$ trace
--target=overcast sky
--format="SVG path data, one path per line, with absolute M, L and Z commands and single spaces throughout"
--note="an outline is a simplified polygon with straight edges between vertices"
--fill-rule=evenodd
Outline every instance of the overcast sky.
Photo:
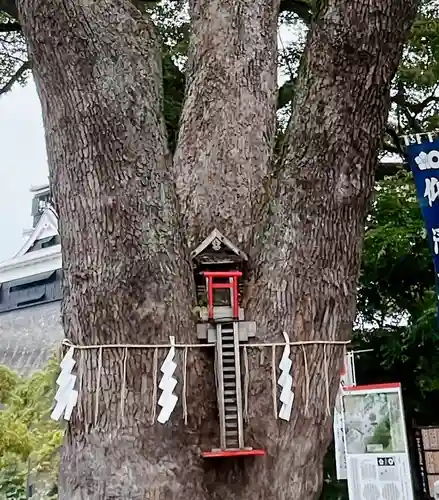
M 47 163 L 40 105 L 33 82 L 29 81 L 25 87 L 15 86 L 12 91 L 0 97 L 0 149 L 1 153 L 0 184 L 0 262 L 13 257 L 23 242 L 23 230 L 32 227 L 32 220 L 30 215 L 32 197 L 29 191 L 31 185 L 45 184 L 48 179 Z

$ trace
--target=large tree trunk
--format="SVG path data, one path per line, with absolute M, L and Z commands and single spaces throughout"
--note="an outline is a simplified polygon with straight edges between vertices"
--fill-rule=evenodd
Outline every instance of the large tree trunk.
M 194 0 L 190 3 L 193 26 L 187 93 L 175 163 L 177 195 L 167 150 L 161 108 L 160 58 L 153 27 L 127 0 L 19 0 L 20 17 L 28 43 L 43 111 L 50 169 L 60 221 L 66 282 L 63 316 L 66 336 L 76 343 L 158 343 L 173 335 L 181 342 L 197 339 L 190 311 L 194 304 L 191 272 L 187 257 L 186 236 L 191 245 L 216 225 L 244 246 L 251 256 L 246 301 L 248 317 L 257 321 L 259 341 L 280 339 L 283 330 L 293 339 L 348 339 L 355 310 L 355 295 L 364 220 L 373 180 L 378 142 L 387 118 L 390 86 L 418 0 L 326 0 L 310 31 L 284 157 L 276 170 L 271 168 L 275 114 L 276 0 Z M 120 406 L 124 350 L 103 351 L 99 405 L 96 409 L 98 351 L 85 351 L 80 401 L 66 438 L 61 467 L 61 499 L 218 500 L 315 499 L 322 485 L 322 461 L 331 434 L 323 374 L 324 348 L 306 348 L 310 382 L 307 406 L 303 351 L 296 351 L 294 370 L 296 399 L 291 423 L 279 423 L 273 416 L 267 363 L 252 358 L 247 443 L 267 448 L 267 457 L 254 460 L 204 465 L 198 452 L 217 441 L 210 362 L 202 351 L 191 353 L 188 374 L 189 426 L 183 426 L 180 407 L 165 427 L 152 422 L 152 352 L 128 351 L 124 416 Z M 326 349 L 329 368 L 330 408 L 333 404 L 342 353 L 341 348 Z
M 130 3 L 123 0 L 104 2 L 44 0 L 24 2 L 20 5 L 22 23 L 27 37 L 43 113 L 51 178 L 60 222 L 65 280 L 63 311 L 65 335 L 76 344 L 127 343 L 167 343 L 171 334 L 184 343 L 193 335 L 194 327 L 190 312 L 193 306 L 190 273 L 179 225 L 174 185 L 170 175 L 170 164 L 161 110 L 161 73 L 159 47 L 153 27 Z M 172 420 L 174 425 L 163 427 L 152 421 L 152 354 L 144 351 L 128 351 L 124 420 L 120 404 L 124 350 L 103 351 L 99 409 L 96 417 L 95 399 L 98 351 L 84 351 L 84 373 L 80 398 L 62 456 L 60 498 L 67 500 L 117 498 L 155 499 L 204 498 L 201 480 L 189 481 L 196 469 L 201 478 L 201 462 L 198 458 L 198 435 L 186 440 L 180 415 Z M 188 408 L 192 415 L 203 415 L 197 406 Z M 194 383 L 194 399 L 200 398 Z M 182 453 L 177 450 L 187 441 Z M 187 464 L 195 461 L 194 470 Z
M 297 340 L 346 340 L 350 338 L 355 315 L 356 295 L 365 218 L 374 180 L 379 141 L 386 124 L 390 103 L 390 88 L 418 2 L 407 0 L 325 0 L 317 22 L 313 25 L 309 34 L 285 147 L 285 155 L 272 185 L 262 231 L 255 234 L 254 255 L 254 289 L 249 298 L 249 311 L 268 339 L 285 330 Z M 257 425 L 268 412 L 267 405 L 255 406 L 250 416 L 250 429 L 260 441 L 268 438 L 270 454 L 275 456 L 274 463 L 259 462 L 253 473 L 255 477 L 265 478 L 262 493 L 252 498 L 305 499 L 317 498 L 322 486 L 323 461 L 332 433 L 332 415 L 327 412 L 328 404 L 325 380 L 325 350 L 322 346 L 306 348 L 310 385 L 306 387 L 303 353 L 296 349 L 295 376 L 296 397 L 292 423 L 277 425 L 271 420 L 268 426 Z M 333 408 L 339 381 L 343 349 L 332 345 L 326 349 L 329 372 L 329 408 Z M 262 373 L 254 369 L 253 387 L 267 387 Z M 306 388 L 311 396 L 307 404 Z
M 218 44 L 234 38 L 216 19 L 211 9 L 202 26 L 209 34 L 209 42 L 199 34 L 200 26 L 195 22 L 192 53 L 199 82 L 189 83 L 184 115 L 180 136 L 181 157 L 177 155 L 177 167 L 186 160 L 185 178 L 180 174 L 179 194 L 183 200 L 189 233 L 204 234 L 215 225 L 243 241 L 252 256 L 249 271 L 252 277 L 245 296 L 248 318 L 256 320 L 259 340 L 279 340 L 283 330 L 294 340 L 349 340 L 355 315 L 356 290 L 365 217 L 374 179 L 379 141 L 386 124 L 390 102 L 390 87 L 418 2 L 403 0 L 372 1 L 358 0 L 327 0 L 322 2 L 318 19 L 311 27 L 300 75 L 283 159 L 276 167 L 268 162 L 261 200 L 243 188 L 261 175 L 260 163 L 244 160 L 231 145 L 242 136 L 245 147 L 269 153 L 264 134 L 257 134 L 268 124 L 260 117 L 254 121 L 255 134 L 245 133 L 249 114 L 261 109 L 273 110 L 269 92 L 264 94 L 265 102 L 236 98 L 235 88 L 248 89 L 246 74 L 236 74 L 236 61 L 221 55 L 215 58 L 209 50 L 211 40 Z M 317 497 L 322 485 L 323 460 L 331 437 L 331 415 L 327 412 L 328 404 L 332 410 L 338 385 L 343 349 L 339 347 L 324 348 L 320 346 L 305 349 L 310 382 L 307 388 L 303 351 L 296 348 L 294 381 L 296 396 L 292 422 L 288 424 L 274 420 L 271 397 L 270 356 L 261 367 L 259 357 L 251 360 L 251 393 L 247 439 L 250 444 L 266 447 L 268 458 L 247 463 L 245 470 L 235 470 L 235 481 L 242 486 L 235 499 L 308 499 Z M 228 95 L 236 114 L 229 114 L 221 109 L 223 96 L 230 83 L 207 71 L 209 58 L 221 62 L 221 75 L 234 74 L 234 84 Z M 217 478 L 215 499 L 232 495 L 221 471 Z M 254 75 L 266 84 L 266 66 L 260 60 Z M 193 103 L 200 101 L 200 95 L 204 96 L 202 110 L 218 109 L 217 114 L 195 112 Z M 254 9 L 253 23 L 266 21 L 259 1 Z M 228 161 L 210 155 L 218 150 L 217 144 L 229 152 Z M 224 169 L 235 174 L 239 181 L 224 181 Z M 325 389 L 325 357 L 328 365 L 330 395 Z M 203 94 L 204 89 L 219 88 L 218 93 Z M 190 194 L 182 184 L 187 178 L 190 182 Z M 273 3 L 265 0 L 265 9 L 272 9 Z M 248 208 L 254 214 L 249 228 Z M 235 183 L 239 186 L 239 196 L 235 196 Z M 249 481 L 249 477 L 258 478 L 257 484 Z M 259 39 L 254 37 L 254 46 L 259 47 Z M 249 33 L 256 33 L 249 22 Z M 249 1 L 236 4 L 250 6 Z M 235 11 L 228 6 L 230 16 Z
M 276 121 L 277 89 L 276 85 L 277 23 L 279 0 L 189 0 L 192 23 L 192 33 L 187 73 L 187 94 L 182 114 L 178 144 L 174 160 L 177 177 L 177 187 L 184 217 L 186 232 L 190 245 L 197 244 L 211 231 L 217 227 L 247 250 L 258 214 L 258 207 L 263 190 L 263 183 L 272 154 Z

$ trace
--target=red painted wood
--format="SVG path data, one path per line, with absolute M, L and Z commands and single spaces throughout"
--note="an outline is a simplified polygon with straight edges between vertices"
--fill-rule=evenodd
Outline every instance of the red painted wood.
M 400 388 L 401 384 L 398 382 L 394 383 L 390 383 L 374 384 L 366 385 L 348 386 L 344 386 L 344 390 L 347 391 L 359 391 L 372 390 L 385 389 Z
M 220 458 L 229 457 L 234 458 L 232 457 L 251 456 L 265 456 L 265 450 L 258 450 L 252 449 L 254 450 L 222 450 L 205 452 L 201 453 L 203 458 Z
M 243 272 L 239 271 L 203 271 L 202 273 L 205 277 L 222 278 L 241 277 Z
M 232 308 L 233 306 L 233 315 L 234 319 L 239 319 L 239 308 L 238 287 L 238 280 L 237 276 L 232 278 L 233 303 Z
M 206 271 L 202 273 L 207 278 L 208 308 L 208 319 L 213 320 L 214 313 L 213 294 L 213 289 L 232 289 L 233 303 L 232 305 L 233 317 L 237 321 L 239 317 L 238 290 L 238 278 L 242 276 L 242 272 L 238 271 Z M 232 283 L 215 283 L 213 282 L 215 278 L 232 278 Z
M 212 288 L 213 282 L 213 278 L 209 276 L 205 278 L 207 278 L 208 298 L 208 318 L 209 320 L 213 319 L 214 313 L 213 287 Z

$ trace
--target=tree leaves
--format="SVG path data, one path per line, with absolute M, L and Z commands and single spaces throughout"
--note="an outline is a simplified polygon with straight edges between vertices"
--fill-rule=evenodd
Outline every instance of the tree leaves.
M 59 370 L 58 363 L 53 359 L 44 371 L 36 373 L 28 379 L 22 378 L 5 367 L 0 366 L 0 401 L 5 407 L 0 413 L 0 497 L 20 499 L 25 490 L 25 486 L 29 461 L 33 472 L 48 477 L 51 482 L 56 482 L 58 458 L 57 452 L 61 444 L 63 436 L 63 431 L 59 424 L 49 419 L 50 410 L 52 405 L 55 389 L 55 380 Z

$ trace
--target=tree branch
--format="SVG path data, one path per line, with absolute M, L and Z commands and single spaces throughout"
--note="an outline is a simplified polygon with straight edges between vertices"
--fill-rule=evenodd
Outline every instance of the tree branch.
M 14 84 L 22 77 L 25 72 L 31 68 L 31 66 L 30 61 L 26 61 L 9 80 L 1 89 L 0 87 L 0 95 L 4 94 L 11 90 Z
M 385 150 L 394 153 L 402 155 L 404 154 L 404 150 L 401 144 L 398 134 L 392 127 L 388 126 L 387 125 L 386 131 L 387 135 L 392 139 L 393 145 L 391 145 L 385 142 L 384 143 Z
M 433 102 L 439 102 L 439 96 L 435 95 L 438 86 L 436 86 L 433 91 L 431 95 L 422 101 L 418 103 L 410 103 L 405 97 L 404 93 L 399 92 L 394 96 L 392 98 L 392 102 L 408 110 L 416 116 L 424 110 L 427 106 Z
M 407 107 L 401 106 L 401 110 L 405 116 L 408 122 L 410 128 L 416 133 L 421 133 L 422 131 L 422 127 L 418 120 L 416 119 L 416 115 L 412 115 Z
M 282 108 L 286 105 L 292 100 L 294 93 L 295 81 L 289 80 L 287 81 L 279 88 L 278 93 L 278 98 L 277 109 L 281 109 Z
M 21 27 L 19 23 L 17 22 L 10 22 L 6 23 L 0 23 L 0 33 L 20 32 L 21 31 Z
M 310 25 L 312 20 L 312 10 L 309 1 L 305 0 L 281 0 L 280 9 L 280 13 L 285 12 L 290 12 L 296 14 L 305 24 Z

